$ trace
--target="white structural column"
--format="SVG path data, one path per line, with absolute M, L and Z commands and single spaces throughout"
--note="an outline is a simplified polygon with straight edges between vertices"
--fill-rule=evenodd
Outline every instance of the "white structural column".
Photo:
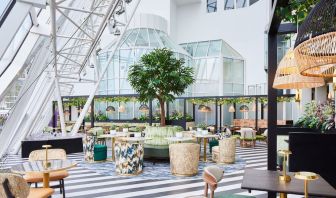
M 66 136 L 65 123 L 63 108 L 60 89 L 57 74 L 57 59 L 56 32 L 56 5 L 55 0 L 50 0 L 50 7 L 51 23 L 51 27 L 52 47 L 53 55 L 55 78 L 55 90 L 57 101 L 60 119 L 61 128 L 62 134 L 62 136 Z
M 87 100 L 74 126 L 72 130 L 72 135 L 74 135 L 79 132 L 78 131 L 85 116 L 89 108 L 97 90 L 98 90 L 99 84 L 100 82 L 103 78 L 106 71 L 108 67 L 112 62 L 113 58 L 113 55 L 115 52 L 120 43 L 120 41 L 128 27 L 130 23 L 141 0 L 138 0 L 133 10 L 132 9 L 132 13 L 120 35 L 117 39 L 117 41 L 114 47 L 111 52 L 112 55 L 109 58 L 103 69 L 100 74 L 98 79 L 94 86 L 94 87 Z

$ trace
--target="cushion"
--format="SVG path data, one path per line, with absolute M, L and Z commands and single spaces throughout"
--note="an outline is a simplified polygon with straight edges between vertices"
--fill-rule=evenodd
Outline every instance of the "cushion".
M 3 181 L 2 186 L 3 187 L 6 197 L 9 198 L 15 198 L 11 192 L 10 189 L 9 185 L 9 181 L 7 178 Z
M 248 141 L 253 141 L 257 139 L 253 138 L 241 138 L 241 140 Z
M 107 150 L 107 146 L 106 145 L 96 144 L 95 143 L 94 150 L 95 152 L 102 151 L 106 151 Z
M 268 129 L 266 129 L 263 134 L 263 135 L 267 137 L 268 135 Z
M 262 135 L 257 135 L 256 138 L 258 140 L 263 140 L 267 138 L 266 136 Z
M 42 182 L 43 180 L 43 173 L 35 172 L 29 172 L 31 173 L 27 173 L 24 175 L 24 179 L 29 183 L 35 183 Z M 50 175 L 50 181 L 57 181 L 65 178 L 69 176 L 68 172 L 66 170 L 62 170 L 62 171 L 51 172 Z
M 30 188 L 30 190 L 29 194 L 27 198 L 47 198 L 51 196 L 54 192 L 55 191 L 51 188 Z
M 214 165 L 215 166 L 209 166 L 204 169 L 204 173 L 205 172 L 213 177 L 216 181 L 217 182 L 221 181 L 222 177 L 223 177 L 224 171 L 222 170 L 218 167 Z
M 215 198 L 257 198 L 253 196 L 241 195 L 221 195 L 219 196 L 215 196 Z

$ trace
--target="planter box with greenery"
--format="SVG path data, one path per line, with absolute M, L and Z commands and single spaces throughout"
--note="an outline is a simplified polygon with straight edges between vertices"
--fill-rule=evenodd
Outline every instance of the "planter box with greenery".
M 305 105 L 304 113 L 295 124 L 295 127 L 299 127 L 312 129 L 324 132 L 332 130 L 335 126 L 335 105 L 334 101 L 328 101 L 324 103 L 318 103 L 314 101 L 310 102 Z

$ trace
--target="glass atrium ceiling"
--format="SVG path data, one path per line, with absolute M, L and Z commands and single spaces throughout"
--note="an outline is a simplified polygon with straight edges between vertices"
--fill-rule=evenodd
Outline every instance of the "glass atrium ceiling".
M 228 44 L 222 40 L 213 40 L 209 41 L 195 42 L 181 44 L 181 45 L 191 56 L 196 57 L 201 57 L 218 56 L 222 55 L 227 58 L 230 58 L 244 60 L 244 58 L 235 50 Z
M 169 38 L 167 34 L 162 31 L 149 28 L 136 28 L 127 30 L 120 43 L 115 53 L 112 65 L 109 66 L 104 78 L 100 83 L 99 93 L 100 95 L 113 94 L 131 94 L 135 93 L 127 80 L 127 75 L 129 66 L 139 61 L 140 57 L 144 54 L 148 53 L 156 48 L 168 48 L 172 50 L 175 54 L 177 58 L 183 58 L 187 65 L 192 65 L 192 61 L 191 57 L 183 48 L 176 44 Z M 100 63 L 100 67 L 107 63 L 108 57 L 110 56 L 111 52 L 110 52 L 114 46 L 116 42 L 112 42 L 107 48 L 104 52 L 100 53 L 98 58 Z

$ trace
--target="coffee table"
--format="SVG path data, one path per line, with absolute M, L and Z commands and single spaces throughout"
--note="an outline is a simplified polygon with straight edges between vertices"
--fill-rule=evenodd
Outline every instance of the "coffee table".
M 15 165 L 11 167 L 11 171 L 14 173 L 20 174 L 24 175 L 24 174 L 33 172 L 34 173 L 43 173 L 43 187 L 45 188 L 49 188 L 49 183 L 50 173 L 53 172 L 65 170 L 72 168 L 76 166 L 77 166 L 77 162 L 76 162 L 72 160 L 48 160 L 48 163 L 47 163 L 43 160 L 44 161 L 37 161 L 25 162 L 21 164 Z M 44 164 L 48 164 L 49 164 L 47 168 Z

